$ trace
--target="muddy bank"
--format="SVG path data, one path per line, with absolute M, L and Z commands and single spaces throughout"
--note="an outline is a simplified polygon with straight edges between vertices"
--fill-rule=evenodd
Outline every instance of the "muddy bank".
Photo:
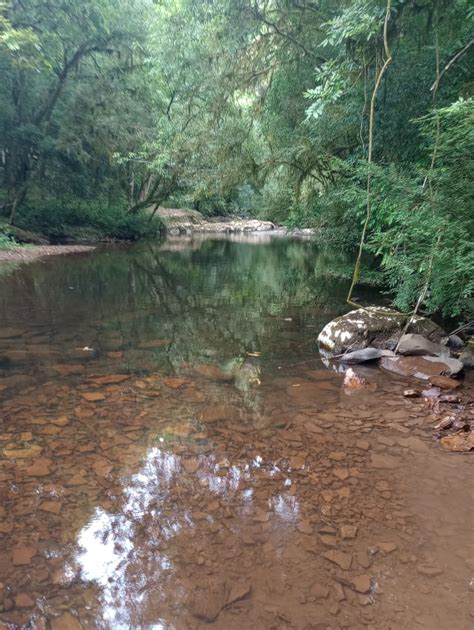
M 34 261 L 47 256 L 61 255 L 73 253 L 80 253 L 94 250 L 95 246 L 81 245 L 33 245 L 29 246 L 20 246 L 13 248 L 4 250 L 0 250 L 0 264 L 5 263 L 25 263 Z

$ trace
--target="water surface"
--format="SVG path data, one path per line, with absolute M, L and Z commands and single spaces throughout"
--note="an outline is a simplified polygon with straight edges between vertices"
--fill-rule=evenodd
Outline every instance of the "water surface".
M 422 403 L 401 396 L 409 381 L 364 368 L 371 387 L 349 396 L 341 387 L 343 376 L 324 367 L 317 354 L 316 336 L 326 321 L 346 310 L 347 282 L 341 279 L 345 258 L 318 251 L 312 243 L 278 239 L 263 243 L 234 239 L 177 239 L 34 263 L 0 279 L 0 447 L 0 628 L 99 628 L 266 628 L 387 628 L 466 629 L 472 627 L 469 583 L 474 573 L 472 525 L 473 509 L 472 465 L 468 455 L 444 453 L 432 439 L 433 418 Z M 373 290 L 360 291 L 363 302 L 383 302 Z

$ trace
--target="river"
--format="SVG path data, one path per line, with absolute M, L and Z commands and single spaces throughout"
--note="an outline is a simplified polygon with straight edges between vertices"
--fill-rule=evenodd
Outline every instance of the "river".
M 321 363 L 315 339 L 325 323 L 346 310 L 345 258 L 321 252 L 310 242 L 281 239 L 180 238 L 40 261 L 0 275 L 0 629 L 27 628 L 41 630 L 114 629 L 281 629 L 468 630 L 474 625 L 474 494 L 472 456 L 445 452 L 433 438 L 434 417 L 421 400 L 402 397 L 409 380 L 370 367 L 362 368 L 370 387 L 348 394 L 342 387 L 343 376 Z M 382 304 L 387 299 L 369 288 L 359 293 L 363 301 Z M 464 386 L 472 393 L 472 377 Z

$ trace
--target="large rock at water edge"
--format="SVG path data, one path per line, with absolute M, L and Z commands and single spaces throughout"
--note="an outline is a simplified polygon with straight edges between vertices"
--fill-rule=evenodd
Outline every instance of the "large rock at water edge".
M 368 307 L 352 311 L 333 320 L 325 326 L 318 337 L 318 341 L 321 348 L 334 354 L 341 354 L 349 350 L 352 351 L 361 350 L 370 346 L 382 349 L 394 350 L 403 332 L 408 320 L 412 316 L 384 307 Z M 437 343 L 445 336 L 445 332 L 436 324 L 428 319 L 420 316 L 415 316 L 406 332 L 422 335 L 431 341 Z
M 416 334 L 406 334 L 401 337 L 398 348 L 398 353 L 402 355 L 421 356 L 425 355 L 432 356 L 436 356 L 450 358 L 450 351 L 448 347 L 442 344 L 434 343 L 422 335 Z
M 459 360 L 451 358 L 442 358 L 430 356 L 395 356 L 393 357 L 382 357 L 380 365 L 387 370 L 400 375 L 418 378 L 423 380 L 427 380 L 435 376 L 457 377 L 463 373 L 463 365 Z

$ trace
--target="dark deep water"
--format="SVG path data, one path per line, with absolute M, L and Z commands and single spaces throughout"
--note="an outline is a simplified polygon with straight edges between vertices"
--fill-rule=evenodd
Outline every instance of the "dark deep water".
M 327 321 L 344 311 L 348 282 L 340 279 L 347 260 L 318 250 L 312 243 L 282 239 L 255 242 L 236 239 L 180 240 L 113 248 L 86 255 L 60 257 L 28 265 L 0 278 L 0 627 L 63 630 L 83 628 L 181 629 L 211 627 L 222 629 L 467 629 L 472 627 L 469 582 L 474 574 L 472 478 L 472 461 L 461 454 L 444 453 L 433 441 L 429 413 L 420 402 L 401 396 L 408 380 L 365 367 L 371 389 L 349 396 L 341 389 L 342 375 L 324 368 L 317 353 L 316 336 Z M 382 299 L 373 289 L 358 292 L 364 303 L 379 303 Z

